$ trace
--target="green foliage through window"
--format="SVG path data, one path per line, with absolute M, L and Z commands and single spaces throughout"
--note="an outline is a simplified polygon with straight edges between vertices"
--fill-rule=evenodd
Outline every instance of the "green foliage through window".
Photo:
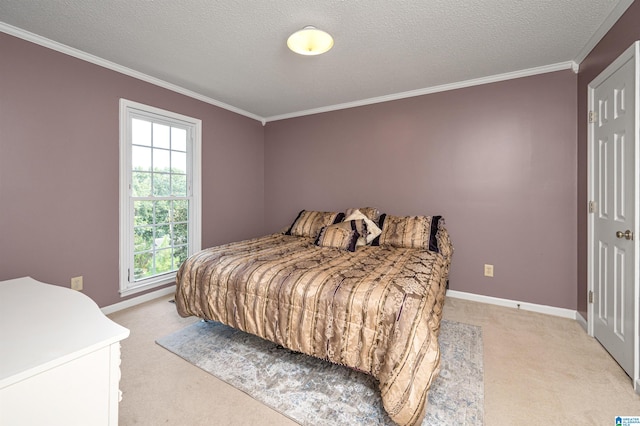
M 134 211 L 133 242 L 134 249 L 133 253 L 134 269 L 132 278 L 136 281 L 177 270 L 188 254 L 189 234 L 189 210 L 187 170 L 187 131 L 181 128 L 136 118 L 132 118 L 132 151 L 131 190 Z
M 135 220 L 134 229 L 134 279 L 137 280 L 160 274 L 177 270 L 182 262 L 186 259 L 188 251 L 188 200 L 164 200 L 152 201 L 147 200 L 143 201 L 134 201 Z

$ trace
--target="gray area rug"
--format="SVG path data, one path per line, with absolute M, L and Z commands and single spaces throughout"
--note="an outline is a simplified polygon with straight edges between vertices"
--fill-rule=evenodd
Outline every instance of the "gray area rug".
M 376 380 L 368 375 L 306 355 L 290 351 L 265 340 L 215 322 L 200 321 L 172 334 L 157 340 L 158 344 L 207 372 L 226 382 L 295 421 L 305 426 L 328 425 L 394 425 L 383 408 Z M 441 371 L 430 390 L 426 416 L 423 425 L 482 425 L 484 399 L 482 333 L 480 327 L 443 320 L 439 340 L 441 351 Z

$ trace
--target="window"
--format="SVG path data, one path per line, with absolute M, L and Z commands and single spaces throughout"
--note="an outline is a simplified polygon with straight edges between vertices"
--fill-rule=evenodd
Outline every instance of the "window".
M 200 181 L 201 121 L 127 100 L 121 99 L 120 106 L 120 294 L 125 296 L 172 282 L 175 278 L 175 273 L 186 257 L 200 249 Z

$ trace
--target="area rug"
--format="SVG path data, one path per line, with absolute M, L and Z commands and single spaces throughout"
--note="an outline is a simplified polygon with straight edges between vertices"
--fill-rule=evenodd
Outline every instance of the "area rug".
M 371 376 L 315 358 L 288 350 L 262 339 L 215 322 L 200 321 L 172 334 L 157 340 L 158 344 L 207 372 L 226 382 L 302 425 L 308 426 L 327 425 L 394 425 L 383 408 L 376 380 Z M 480 327 L 451 321 L 443 320 L 439 340 L 441 351 L 441 372 L 430 389 L 426 417 L 421 425 L 482 425 L 484 399 L 482 334 Z

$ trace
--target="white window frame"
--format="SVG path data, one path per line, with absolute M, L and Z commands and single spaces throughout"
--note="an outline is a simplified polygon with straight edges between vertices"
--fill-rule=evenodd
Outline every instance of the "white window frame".
M 195 253 L 201 249 L 201 166 L 202 124 L 201 120 L 120 98 L 120 209 L 119 228 L 120 232 L 119 290 L 122 298 L 127 296 L 175 282 L 175 271 L 141 280 L 134 281 L 132 272 L 134 247 L 133 228 L 134 211 L 131 187 L 132 165 L 131 132 L 131 121 L 133 116 L 143 116 L 180 124 L 188 127 L 191 141 L 191 146 L 187 153 L 187 159 L 190 169 L 188 177 L 189 195 L 190 204 L 189 208 L 188 255 Z

